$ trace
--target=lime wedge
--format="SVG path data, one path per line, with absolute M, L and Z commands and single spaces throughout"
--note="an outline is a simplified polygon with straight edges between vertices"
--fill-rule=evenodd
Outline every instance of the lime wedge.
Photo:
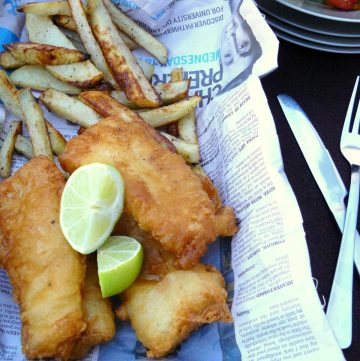
M 132 284 L 138 275 L 141 269 L 143 258 L 143 250 L 141 244 L 133 238 L 124 236 L 112 236 L 107 240 L 103 246 L 98 249 L 97 254 L 97 260 L 100 285 L 103 297 L 109 297 L 120 293 Z
M 83 254 L 88 254 L 99 248 L 106 240 L 110 235 L 114 227 L 122 212 L 124 204 L 124 185 L 122 177 L 116 168 L 110 165 L 97 163 L 93 163 L 78 168 L 69 178 L 66 184 L 62 195 L 60 207 L 60 226 L 65 237 L 71 246 L 77 251 Z

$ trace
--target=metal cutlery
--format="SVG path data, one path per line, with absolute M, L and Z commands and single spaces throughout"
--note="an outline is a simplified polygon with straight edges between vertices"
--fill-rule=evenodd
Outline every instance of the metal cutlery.
M 360 96 L 360 85 L 358 76 L 354 88 L 345 120 L 341 137 L 340 147 L 343 154 L 351 165 L 351 181 L 344 230 L 334 278 L 328 305 L 327 310 L 327 319 L 341 348 L 346 348 L 350 346 L 352 338 L 352 314 L 353 264 L 355 236 L 358 210 L 360 178 L 359 168 L 360 162 L 360 136 L 359 132 L 360 114 L 359 100 Z
M 292 131 L 298 143 L 308 165 L 337 223 L 340 230 L 343 231 L 345 222 L 346 208 L 344 200 L 347 195 L 347 191 L 332 159 L 329 153 L 306 114 L 297 102 L 288 95 L 283 94 L 278 96 L 279 102 Z M 354 259 L 355 265 L 360 275 L 360 236 L 356 231 Z

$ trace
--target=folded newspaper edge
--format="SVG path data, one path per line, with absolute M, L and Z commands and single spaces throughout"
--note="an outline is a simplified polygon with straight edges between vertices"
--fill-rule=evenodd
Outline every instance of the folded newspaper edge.
M 140 21 L 147 24 L 169 49 L 168 63 L 162 67 L 144 51 L 136 50 L 136 55 L 155 65 L 154 84 L 170 81 L 170 72 L 173 67 L 183 67 L 185 76 L 192 79 L 190 93 L 202 96 L 197 127 L 201 147 L 202 165 L 219 189 L 225 204 L 233 206 L 241 229 L 232 240 L 219 240 L 212 245 L 203 259 L 221 269 L 225 278 L 234 320 L 234 325 L 214 324 L 203 326 L 167 357 L 167 361 L 188 360 L 206 361 L 231 360 L 345 360 L 328 325 L 312 280 L 310 264 L 299 207 L 284 172 L 278 139 L 272 115 L 258 77 L 268 73 L 277 67 L 278 41 L 251 0 L 210 1 L 198 0 L 190 2 L 182 0 L 164 2 L 165 8 L 161 9 L 152 1 L 121 1 L 117 4 L 129 6 Z M 18 316 L 18 307 L 12 300 L 11 289 L 4 271 L 0 269 L 0 355 L 9 361 L 24 360 L 21 350 L 20 337 L 21 323 Z M 86 360 L 95 361 L 147 359 L 145 349 L 137 340 L 129 324 L 123 323 L 110 343 L 94 349 Z M 24 21 L 23 16 L 15 13 L 16 0 L 6 0 L 0 7 L 0 44 L 20 39 Z M 71 138 L 78 128 L 44 110 L 45 116 L 66 136 Z M 158 14 L 162 13 L 157 22 L 145 18 L 130 4 L 144 5 L 148 15 L 155 7 Z M 4 123 L 4 132 L 14 116 L 0 108 L 0 123 Z M 26 161 L 17 155 L 13 165 L 13 172 Z M 158 21 L 162 16 L 167 21 Z

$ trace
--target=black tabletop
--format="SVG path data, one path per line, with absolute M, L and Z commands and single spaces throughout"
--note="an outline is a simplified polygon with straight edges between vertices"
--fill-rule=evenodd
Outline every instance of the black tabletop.
M 298 201 L 304 221 L 304 226 L 310 256 L 313 277 L 319 281 L 318 288 L 319 297 L 324 297 L 328 301 L 340 245 L 341 234 L 331 213 L 304 159 L 276 98 L 278 94 L 285 93 L 293 97 L 303 108 L 308 115 L 330 153 L 347 188 L 350 181 L 350 166 L 340 152 L 340 139 L 343 123 L 357 74 L 360 75 L 360 55 L 349 55 L 328 53 L 309 49 L 281 41 L 279 53 L 279 68 L 262 80 L 279 136 L 285 171 Z M 348 361 L 359 361 L 360 357 L 360 278 L 355 270 L 354 284 L 353 339 L 352 346 L 343 352 Z

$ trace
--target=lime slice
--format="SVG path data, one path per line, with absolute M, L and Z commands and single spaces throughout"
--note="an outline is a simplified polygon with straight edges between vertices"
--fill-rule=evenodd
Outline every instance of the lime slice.
M 124 204 L 124 184 L 121 176 L 117 169 L 110 165 L 97 163 L 93 163 L 78 168 L 69 178 L 66 184 L 62 195 L 60 207 L 60 225 L 66 239 L 75 250 L 83 254 L 88 254 L 96 250 L 104 243 L 111 233 L 122 212 Z
M 141 269 L 143 258 L 143 250 L 141 244 L 133 238 L 124 236 L 112 236 L 107 240 L 103 246 L 98 249 L 97 254 L 97 260 L 100 285 L 103 297 L 109 297 L 120 293 L 132 284 L 138 275 Z

